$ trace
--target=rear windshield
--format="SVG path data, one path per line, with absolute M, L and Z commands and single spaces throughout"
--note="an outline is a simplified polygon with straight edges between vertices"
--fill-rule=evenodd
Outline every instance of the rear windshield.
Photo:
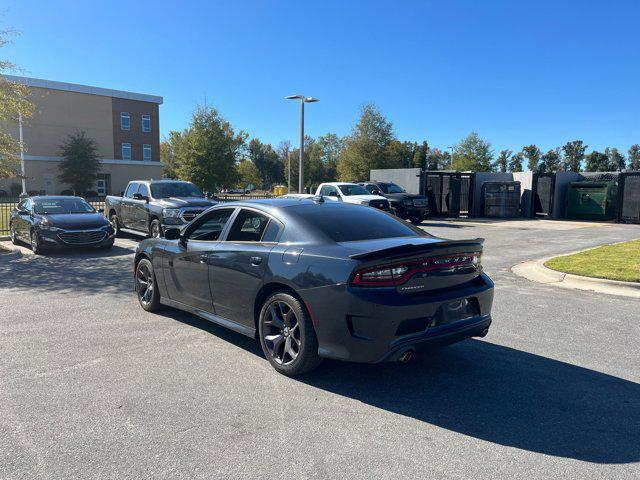
M 396 193 L 406 193 L 404 189 L 397 185 L 393 183 L 380 183 L 379 185 L 382 191 L 385 193 L 391 194 Z
M 373 208 L 341 205 L 336 208 L 329 205 L 301 205 L 291 209 L 291 213 L 297 216 L 302 223 L 318 230 L 324 235 L 337 242 L 357 241 L 398 237 L 406 237 L 427 236 L 425 232 L 410 225 L 405 222 Z
M 63 199 L 42 199 L 34 201 L 34 212 L 37 214 L 65 214 L 88 213 L 94 213 L 95 211 L 93 207 L 84 200 L 79 198 L 67 198 Z
M 177 182 L 175 183 L 161 183 L 151 184 L 151 193 L 152 197 L 157 199 L 175 197 L 204 197 L 204 194 L 196 187 L 192 183 Z
M 345 184 L 343 185 L 338 185 L 338 187 L 345 196 L 362 195 L 369 195 L 370 193 L 361 186 L 354 184 Z

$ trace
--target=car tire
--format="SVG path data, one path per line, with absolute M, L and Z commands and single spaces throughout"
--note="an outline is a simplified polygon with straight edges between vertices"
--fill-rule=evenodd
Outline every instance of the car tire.
M 142 308 L 148 312 L 153 312 L 158 310 L 161 308 L 159 291 L 158 291 L 156 279 L 152 264 L 150 260 L 143 258 L 136 264 L 135 277 L 135 289 L 138 300 Z
M 12 244 L 14 245 L 18 245 L 19 241 L 18 241 L 13 223 L 10 223 L 10 239 Z
M 289 293 L 280 291 L 273 294 L 267 298 L 262 307 L 258 321 L 259 339 L 265 356 L 274 369 L 280 373 L 289 376 L 301 375 L 314 369 L 322 362 L 318 354 L 318 340 L 310 316 L 301 301 Z
M 109 220 L 111 224 L 114 231 L 114 237 L 117 238 L 121 235 L 121 229 L 118 217 L 115 213 L 109 217 Z
M 165 235 L 164 234 L 161 223 L 158 219 L 155 219 L 150 222 L 149 229 L 149 234 L 150 238 L 161 238 Z
M 101 248 L 107 250 L 111 249 L 114 245 L 114 241 L 111 241 L 101 246 Z
M 30 244 L 32 251 L 35 255 L 39 255 L 43 253 L 44 251 L 44 247 L 43 247 L 39 237 L 34 230 L 31 230 L 30 235 Z

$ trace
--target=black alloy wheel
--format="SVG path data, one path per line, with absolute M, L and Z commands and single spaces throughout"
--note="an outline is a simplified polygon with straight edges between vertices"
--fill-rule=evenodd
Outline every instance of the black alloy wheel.
M 36 232 L 33 230 L 31 230 L 30 235 L 30 245 L 32 250 L 34 254 L 38 255 L 43 253 L 44 248 L 43 247 L 40 239 Z
M 152 238 L 161 238 L 163 237 L 163 233 L 161 224 L 159 220 L 155 219 L 150 223 L 149 230 L 149 236 Z
M 121 233 L 121 231 L 120 227 L 119 220 L 116 214 L 114 214 L 110 216 L 109 220 L 114 232 L 114 237 L 118 237 Z
M 321 360 L 318 354 L 318 343 L 314 328 L 306 309 L 296 297 L 284 292 L 277 292 L 269 297 L 264 304 L 259 317 L 259 336 L 264 354 L 273 367 L 280 373 L 291 376 L 307 372 L 318 366 Z
M 135 278 L 135 288 L 138 300 L 140 304 L 145 311 L 152 312 L 158 310 L 160 307 L 160 296 L 157 287 L 155 276 L 151 262 L 147 259 L 143 257 L 138 263 L 136 267 Z

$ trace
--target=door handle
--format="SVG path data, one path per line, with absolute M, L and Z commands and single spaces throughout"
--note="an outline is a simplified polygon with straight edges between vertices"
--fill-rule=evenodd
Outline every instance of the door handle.
M 253 256 L 255 257 L 251 257 L 250 261 L 251 265 L 256 266 L 260 265 L 262 262 L 262 257 Z
M 200 263 L 205 264 L 209 263 L 208 262 L 209 256 L 208 254 L 201 254 L 200 257 Z

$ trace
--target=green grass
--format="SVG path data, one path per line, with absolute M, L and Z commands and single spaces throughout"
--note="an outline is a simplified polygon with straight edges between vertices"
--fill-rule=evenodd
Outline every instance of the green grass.
M 599 247 L 591 250 L 571 255 L 552 258 L 546 262 L 545 266 L 554 270 L 567 273 L 591 277 L 633 282 L 640 282 L 640 240 L 633 241 Z

